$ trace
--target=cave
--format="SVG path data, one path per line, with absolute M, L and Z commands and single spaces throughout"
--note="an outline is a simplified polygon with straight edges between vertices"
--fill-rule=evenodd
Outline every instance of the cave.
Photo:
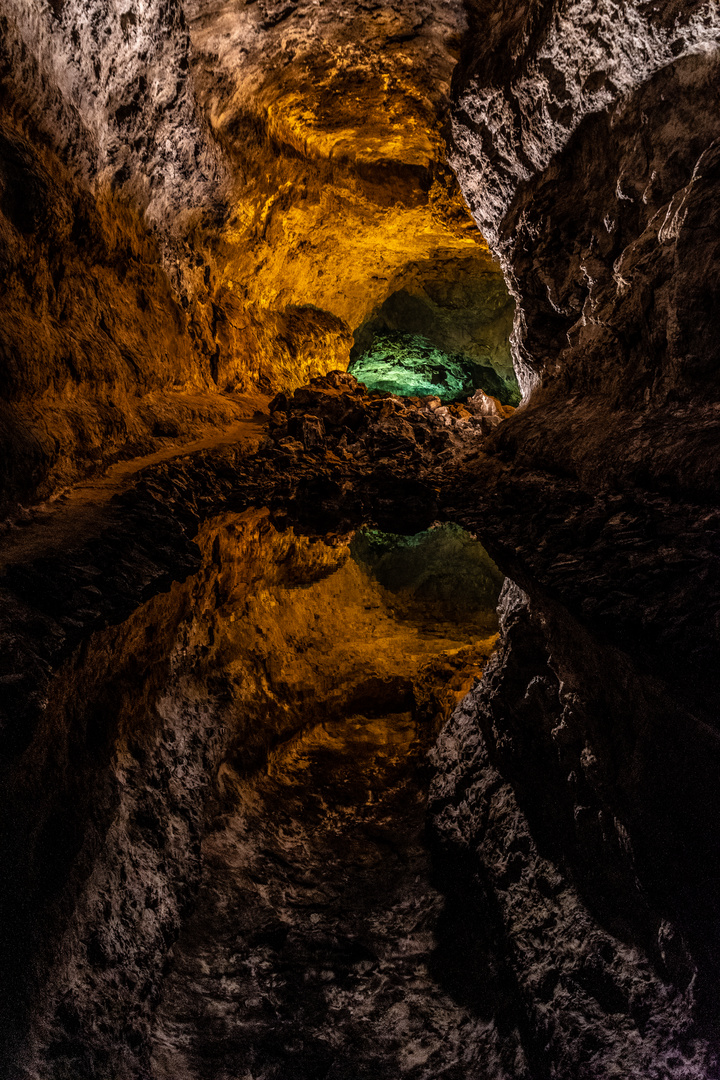
M 714 0 L 457 0 L 348 0 L 0 0 L 0 1077 L 15 1080 L 712 1080 L 720 1079 L 720 503 L 718 86 L 720 17 Z
M 499 266 L 495 266 L 486 258 L 455 258 L 449 262 L 416 264 L 406 269 L 398 283 L 404 286 L 391 293 L 354 331 L 348 370 L 369 388 L 384 390 L 400 396 L 439 396 L 442 402 L 466 399 L 479 389 L 496 398 L 504 405 L 517 406 L 522 398 L 513 366 L 510 344 L 515 306 Z

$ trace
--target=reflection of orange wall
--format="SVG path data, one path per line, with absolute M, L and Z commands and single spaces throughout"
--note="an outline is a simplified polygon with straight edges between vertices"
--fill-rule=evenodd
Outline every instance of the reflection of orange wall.
M 264 512 L 253 511 L 207 526 L 200 539 L 208 554 L 208 607 L 200 601 L 196 627 L 203 640 L 209 634 L 213 644 L 207 663 L 215 679 L 221 671 L 233 698 L 233 712 L 238 718 L 236 753 L 245 756 L 251 743 L 322 720 L 329 711 L 350 712 L 372 696 L 373 708 L 386 704 L 389 712 L 410 695 L 426 718 L 446 717 L 494 647 L 495 635 L 461 620 L 445 624 L 405 605 L 402 616 L 395 614 L 394 598 L 352 560 L 346 545 L 311 542 L 288 531 L 277 533 Z
M 319 542 L 274 529 L 266 511 L 250 510 L 242 514 L 225 514 L 204 525 L 197 538 L 204 561 L 200 571 L 144 604 L 122 625 L 97 632 L 85 660 L 64 665 L 56 679 L 53 700 L 31 758 L 39 753 L 38 770 L 53 768 L 62 757 L 63 726 L 74 714 L 67 702 L 93 700 L 107 684 L 116 688 L 117 730 L 109 729 L 119 758 L 135 753 L 133 745 L 150 754 L 165 717 L 176 711 L 179 717 L 189 701 L 201 702 L 225 728 L 235 762 L 250 764 L 275 743 L 333 714 L 346 715 L 368 708 L 393 712 L 414 700 L 418 714 L 430 722 L 443 720 L 479 672 L 494 646 L 497 636 L 474 621 L 443 622 L 421 605 L 415 610 L 406 602 L 397 614 L 396 599 L 356 564 L 344 542 Z
M 59 1000 L 72 1000 L 92 1033 L 99 996 L 130 1016 L 141 980 L 154 979 L 200 876 L 199 836 L 216 827 L 237 772 L 257 765 L 283 740 L 333 717 L 373 715 L 404 711 L 414 695 L 427 730 L 451 702 L 439 687 L 448 678 L 458 681 L 477 673 L 493 641 L 468 643 L 462 627 L 445 628 L 395 620 L 385 600 L 349 560 L 345 545 L 312 544 L 288 532 L 276 533 L 262 513 L 252 512 L 209 521 L 197 538 L 205 559 L 200 570 L 137 608 L 124 623 L 97 631 L 61 668 L 52 681 L 31 744 L 14 758 L 7 779 L 13 810 L 22 826 L 22 856 L 14 870 L 39 926 L 54 925 L 61 904 L 63 917 L 62 948 L 33 956 L 44 979 L 38 1010 L 46 1032 Z M 97 933 L 111 963 L 89 962 L 86 944 Z M 47 901 L 47 862 L 63 871 Z M 56 821 L 79 843 L 57 846 Z M 408 752 L 407 741 L 401 739 L 394 752 Z M 377 737 L 383 728 L 371 720 L 369 727 Z M 118 984 L 118 964 L 129 977 Z

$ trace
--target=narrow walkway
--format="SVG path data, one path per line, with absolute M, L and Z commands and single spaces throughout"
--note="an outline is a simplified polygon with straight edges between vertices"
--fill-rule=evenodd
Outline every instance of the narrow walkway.
M 139 472 L 149 466 L 212 448 L 246 442 L 250 452 L 260 441 L 267 425 L 266 408 L 269 398 L 258 395 L 248 399 L 248 417 L 225 429 L 184 444 L 173 443 L 151 454 L 115 463 L 101 475 L 80 483 L 57 497 L 32 508 L 27 517 L 0 533 L 0 576 L 7 565 L 29 561 L 84 542 L 113 522 L 112 497 L 128 489 Z
M 455 1003 L 431 975 L 435 925 L 444 902 L 431 882 L 429 855 L 423 843 L 425 797 L 422 779 L 423 748 L 409 713 L 370 719 L 359 716 L 322 724 L 277 752 L 266 771 L 244 782 L 230 775 L 226 789 L 236 802 L 236 809 L 204 842 L 204 883 L 195 912 L 178 941 L 156 1019 L 150 1075 L 156 1080 L 325 1080 L 471 1080 L 505 1075 L 495 1059 L 492 1028 Z

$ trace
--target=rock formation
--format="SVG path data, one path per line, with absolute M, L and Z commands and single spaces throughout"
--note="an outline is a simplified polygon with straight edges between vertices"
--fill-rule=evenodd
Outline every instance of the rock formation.
M 294 388 L 315 374 L 346 366 L 354 330 L 395 291 L 434 295 L 437 318 L 464 305 L 473 351 L 506 365 L 507 294 L 500 271 L 470 217 L 445 158 L 442 134 L 450 79 L 464 18 L 458 7 L 439 14 L 431 3 L 372 4 L 349 11 L 340 3 L 183 4 L 178 1 L 122 6 L 102 0 L 7 2 L 2 11 L 3 177 L 2 204 L 5 298 L 2 357 L 5 410 L 2 417 L 5 508 L 48 496 L 68 482 L 110 461 L 152 451 L 167 431 L 186 440 L 244 415 L 237 392 Z M 460 258 L 476 281 L 466 298 L 436 294 L 447 268 Z M 498 317 L 477 321 L 485 296 L 491 297 Z
M 0 1072 L 13 1080 L 230 1078 L 329 1080 L 720 1078 L 720 867 L 718 858 L 720 465 L 717 334 L 720 197 L 717 179 L 720 15 L 713 0 L 467 0 L 463 3 L 283 0 L 0 0 L 0 507 L 4 513 L 1 597 Z M 373 392 L 346 372 L 348 362 L 392 334 L 413 334 L 487 372 L 456 401 Z M 367 527 L 401 535 L 430 530 L 432 542 L 377 538 Z M 421 833 L 432 742 L 427 848 Z M 493 612 L 501 575 L 499 642 Z M 517 405 L 510 358 L 525 398 Z
M 477 220 L 500 256 L 517 303 L 514 346 L 531 398 L 497 433 L 485 465 L 460 486 L 457 519 L 475 524 L 502 568 L 523 590 L 506 593 L 504 641 L 481 690 L 464 704 L 441 741 L 435 790 L 437 830 L 451 858 L 475 859 L 484 899 L 499 914 L 510 965 L 527 1006 L 539 1075 L 716 1076 L 717 860 L 715 856 L 718 670 L 718 379 L 712 323 L 717 284 L 709 269 L 716 257 L 715 117 L 709 102 L 717 93 L 717 12 L 706 5 L 549 3 L 503 12 L 473 3 L 473 26 L 456 77 L 452 160 Z

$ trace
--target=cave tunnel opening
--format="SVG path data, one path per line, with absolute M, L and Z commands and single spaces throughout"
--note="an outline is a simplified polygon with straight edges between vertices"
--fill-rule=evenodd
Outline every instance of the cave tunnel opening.
M 382 587 L 397 597 L 408 595 L 430 615 L 485 625 L 496 623 L 496 608 L 503 581 L 503 576 L 480 542 L 460 526 L 450 522 L 437 523 L 427 530 L 411 535 L 394 534 L 367 527 L 355 533 L 350 544 L 350 552 L 354 560 L 377 580 Z
M 511 357 L 510 343 L 514 306 L 501 271 L 490 259 L 471 258 L 440 260 L 406 268 L 400 288 L 394 289 L 355 331 L 348 370 L 369 389 L 389 392 L 398 396 L 438 396 L 443 403 L 466 400 L 478 390 L 497 398 L 502 405 L 518 406 L 521 396 Z
M 465 399 L 475 391 L 474 364 L 459 355 L 451 356 L 438 348 L 422 335 L 394 332 L 390 332 L 376 336 L 371 348 L 350 362 L 348 370 L 371 390 L 381 390 L 399 396 L 438 396 L 443 403 Z M 489 392 L 488 383 L 481 388 Z

